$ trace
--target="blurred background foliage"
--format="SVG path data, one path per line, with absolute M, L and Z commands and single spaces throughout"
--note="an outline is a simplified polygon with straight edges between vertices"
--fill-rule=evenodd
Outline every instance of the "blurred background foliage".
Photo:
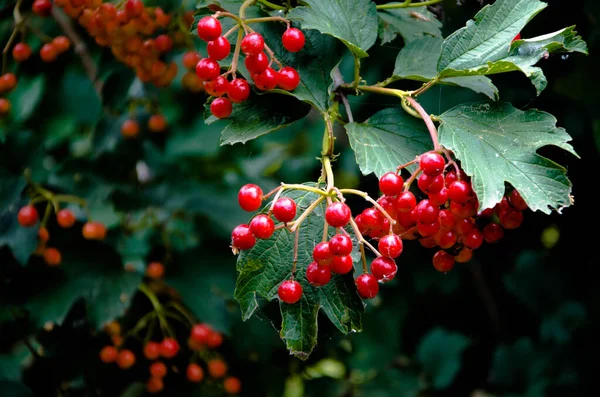
M 199 319 L 211 324 L 226 335 L 223 351 L 232 370 L 242 380 L 244 396 L 407 396 L 535 397 L 592 395 L 597 386 L 593 364 L 598 354 L 600 291 L 596 286 L 598 264 L 594 223 L 596 188 L 594 178 L 600 145 L 599 78 L 600 3 L 594 0 L 549 0 L 547 9 L 521 33 L 526 38 L 573 25 L 588 44 L 591 56 L 553 57 L 542 61 L 549 86 L 538 98 L 528 80 L 518 72 L 494 77 L 502 99 L 521 109 L 537 108 L 552 113 L 571 136 L 580 160 L 563 151 L 544 148 L 560 164 L 567 166 L 576 205 L 551 215 L 527 212 L 523 226 L 506 234 L 502 241 L 477 251 L 473 260 L 441 276 L 431 265 L 431 252 L 410 241 L 405 248 L 397 275 L 367 307 L 362 333 L 342 337 L 327 321 L 320 321 L 319 344 L 305 363 L 290 356 L 266 316 L 243 321 L 233 295 L 236 261 L 228 246 L 231 229 L 249 217 L 237 207 L 236 192 L 245 183 L 258 183 L 266 192 L 283 181 L 290 183 L 313 181 L 319 176 L 318 156 L 323 128 L 320 117 L 312 117 L 243 145 L 219 147 L 220 122 L 206 126 L 203 119 L 205 94 L 183 91 L 180 82 L 184 68 L 169 90 L 140 85 L 133 73 L 113 60 L 110 53 L 88 42 L 104 86 L 100 99 L 74 51 L 65 54 L 53 64 L 29 63 L 19 66 L 19 86 L 10 96 L 14 110 L 11 120 L 0 120 L 0 386 L 1 396 L 53 396 L 140 395 L 145 392 L 132 375 L 100 367 L 96 355 L 106 336 L 96 329 L 117 316 L 124 323 L 134 321 L 148 304 L 135 293 L 147 262 L 171 253 L 166 266 L 166 282 Z M 23 169 L 30 168 L 33 180 L 55 190 L 88 199 L 93 217 L 106 223 L 110 231 L 105 244 L 86 243 L 76 231 L 59 230 L 52 222 L 48 227 L 57 247 L 65 253 L 65 266 L 58 272 L 47 270 L 35 257 L 22 266 L 35 246 L 35 235 L 28 236 L 14 223 L 14 210 L 27 201 L 19 195 L 25 184 Z M 170 123 L 166 134 L 143 132 L 138 140 L 124 141 L 119 130 L 130 109 L 131 98 L 151 98 Z M 361 176 L 343 131 L 339 131 L 336 150 L 341 155 L 334 166 L 338 186 L 355 187 L 377 194 L 377 179 Z M 374 47 L 371 56 L 363 61 L 363 78 L 372 83 L 390 76 L 402 38 L 384 45 Z M 437 115 L 459 103 L 484 99 L 469 90 L 437 85 L 423 96 L 422 106 Z M 444 37 L 463 25 L 486 2 L 446 0 L 443 5 L 430 8 L 443 20 Z M 390 98 L 367 95 L 350 99 L 355 119 L 364 120 L 383 107 L 399 106 Z M 0 42 L 6 41 L 11 29 L 10 11 L 0 2 Z M 158 221 L 158 227 L 139 230 L 129 227 L 149 215 Z M 198 390 L 186 390 L 173 380 L 170 396 L 204 395 Z M 40 29 L 54 37 L 60 30 L 51 20 L 40 20 Z M 343 61 L 342 73 L 352 75 L 352 58 Z M 147 109 L 135 108 L 139 121 L 149 117 Z M 44 355 L 34 359 L 24 342 Z M 135 267 L 137 272 L 121 271 L 125 263 Z M 173 58 L 181 65 L 182 51 Z M 264 309 L 278 311 L 276 304 Z

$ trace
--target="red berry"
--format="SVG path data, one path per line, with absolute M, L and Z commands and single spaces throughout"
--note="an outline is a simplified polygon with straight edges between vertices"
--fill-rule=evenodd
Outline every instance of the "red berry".
M 244 37 L 241 43 L 241 50 L 245 55 L 252 54 L 257 54 L 263 51 L 264 47 L 264 40 L 261 34 L 253 32 L 249 34 Z
M 477 228 L 473 228 L 473 229 L 463 236 L 461 240 L 463 244 L 467 247 L 472 249 L 476 249 L 480 247 L 483 242 L 484 238 L 482 233 Z
M 419 165 L 425 175 L 434 176 L 440 175 L 443 171 L 446 164 L 445 160 L 440 154 L 433 152 L 428 152 L 421 155 L 419 159 Z
M 351 271 L 353 267 L 353 260 L 351 255 L 345 255 L 341 256 L 336 254 L 333 258 L 332 262 L 329 267 L 332 272 L 340 274 L 345 274 Z
M 57 48 L 51 43 L 45 43 L 41 48 L 39 52 L 40 57 L 43 61 L 47 63 L 52 62 L 57 58 L 58 54 Z
M 224 377 L 227 371 L 227 366 L 222 360 L 218 359 L 213 359 L 209 361 L 208 361 L 207 365 L 209 374 L 214 378 L 220 378 Z
M 161 34 L 154 39 L 155 47 L 157 51 L 162 53 L 170 51 L 173 45 L 173 41 L 169 36 L 165 34 Z
M 267 67 L 264 71 L 259 74 L 254 75 L 253 79 L 256 86 L 259 90 L 266 91 L 273 89 L 277 86 L 277 73 L 273 68 Z
M 499 225 L 495 223 L 489 223 L 484 227 L 482 231 L 483 235 L 485 241 L 489 243 L 494 243 L 498 241 L 502 238 L 504 233 L 504 229 Z
M 232 104 L 230 100 L 223 97 L 219 97 L 214 99 L 211 103 L 210 108 L 211 114 L 220 119 L 226 118 L 230 116 L 232 112 Z
M 23 42 L 19 42 L 13 47 L 12 54 L 13 57 L 16 62 L 22 62 L 30 58 L 32 52 L 31 48 L 27 43 Z
M 264 52 L 260 52 L 260 53 L 252 55 L 247 55 L 244 61 L 245 65 L 248 70 L 252 75 L 262 73 L 269 65 L 269 58 Z
M 198 383 L 202 381 L 204 378 L 204 370 L 196 363 L 190 363 L 187 367 L 186 372 L 186 376 L 189 381 L 194 383 Z
M 6 73 L 0 76 L 0 94 L 12 91 L 16 86 L 18 81 L 16 75 L 12 73 Z
M 134 138 L 138 136 L 139 134 L 140 128 L 138 123 L 134 120 L 129 119 L 124 121 L 121 127 L 121 134 L 126 138 Z
M 463 218 L 456 221 L 455 226 L 455 230 L 460 236 L 465 235 L 475 228 L 475 221 L 473 218 L 469 217 L 467 218 Z
M 396 218 L 398 211 L 396 207 L 396 198 L 391 196 L 385 196 L 385 195 L 380 197 L 377 201 L 377 202 L 387 213 L 391 218 Z
M 448 187 L 448 191 L 449 199 L 452 201 L 462 204 L 466 203 L 469 199 L 471 195 L 472 190 L 471 189 L 470 183 L 463 180 L 458 180 L 451 183 Z
M 416 198 L 413 193 L 409 191 L 406 191 L 399 194 L 397 198 L 396 205 L 398 212 L 410 212 L 414 210 L 417 206 L 417 202 Z
M 223 385 L 225 392 L 229 394 L 236 394 L 240 393 L 241 389 L 241 383 L 239 379 L 235 377 L 229 376 L 231 377 L 228 377 L 224 380 Z
M 227 94 L 230 100 L 235 103 L 243 102 L 249 97 L 250 93 L 250 87 L 248 83 L 245 79 L 241 78 L 236 78 L 230 82 L 228 89 Z
M 105 226 L 102 223 L 94 221 L 90 221 L 85 223 L 82 229 L 82 234 L 85 239 L 92 240 L 103 240 L 106 236 L 107 231 Z
M 61 254 L 59 250 L 55 248 L 46 248 L 43 252 L 43 258 L 45 263 L 50 266 L 58 266 L 61 262 L 62 258 Z
M 52 8 L 52 2 L 49 0 L 35 0 L 33 3 L 32 7 L 32 11 L 36 14 L 43 17 L 49 16 L 51 12 Z
M 361 222 L 366 231 L 377 230 L 381 229 L 383 227 L 384 217 L 382 213 L 374 208 L 366 208 L 361 214 Z
M 288 91 L 293 91 L 299 85 L 300 81 L 300 77 L 297 71 L 291 67 L 287 66 L 280 69 L 277 73 L 277 85 L 282 89 Z
M 285 49 L 291 52 L 297 52 L 301 50 L 304 46 L 305 42 L 305 37 L 303 33 L 300 29 L 294 28 L 287 28 L 282 37 L 282 43 Z
M 0 117 L 6 115 L 10 112 L 11 108 L 11 104 L 9 100 L 4 98 L 0 98 Z M 2 91 L 1 88 L 0 91 Z
M 521 224 L 523 220 L 523 216 L 522 212 L 517 210 L 513 208 L 507 208 L 502 211 L 499 215 L 500 224 L 506 229 L 514 229 L 518 228 Z
M 56 50 L 60 53 L 67 51 L 70 47 L 71 46 L 71 42 L 69 38 L 65 36 L 56 36 L 52 41 L 52 43 Z
M 69 228 L 73 226 L 76 220 L 75 216 L 71 210 L 67 209 L 63 209 L 58 212 L 56 216 L 57 222 L 61 227 L 65 228 Z
M 220 74 L 220 66 L 216 60 L 209 58 L 202 58 L 196 66 L 196 73 L 198 77 L 202 80 L 212 80 L 217 78 Z
M 135 364 L 136 358 L 133 352 L 127 349 L 122 349 L 118 354 L 117 360 L 116 361 L 119 368 L 124 369 L 129 369 Z
M 207 45 L 207 52 L 209 57 L 217 61 L 227 58 L 231 51 L 231 47 L 230 43 L 227 38 L 221 36 L 214 40 L 209 42 Z
M 180 348 L 179 344 L 176 339 L 168 337 L 163 339 L 163 340 L 160 344 L 160 355 L 165 358 L 169 359 L 174 357 L 178 353 Z
M 436 270 L 443 273 L 450 271 L 453 268 L 455 260 L 454 257 L 447 252 L 443 250 L 439 250 L 434 254 L 433 259 L 433 264 Z
M 295 218 L 297 209 L 295 201 L 290 198 L 286 197 L 280 197 L 275 203 L 273 207 L 273 214 L 275 218 L 281 222 L 290 222 Z
M 406 229 L 412 228 L 417 222 L 416 217 L 416 210 L 414 210 L 410 212 L 398 212 L 397 217 L 397 221 L 400 225 Z
M 165 377 L 167 373 L 167 368 L 166 366 L 163 362 L 157 361 L 153 363 L 152 363 L 149 369 L 151 376 L 159 378 L 163 378 Z
M 439 221 L 441 226 L 447 228 L 452 228 L 455 226 L 456 222 L 456 218 L 454 214 L 449 210 L 448 209 L 444 209 L 439 211 L 438 217 L 438 221 Z
M 255 211 L 259 209 L 262 203 L 263 196 L 263 192 L 261 188 L 257 185 L 253 184 L 246 184 L 239 189 L 238 196 L 238 202 L 241 208 L 246 211 L 251 212 Z
M 452 247 L 456 244 L 458 237 L 454 231 L 450 230 L 440 230 L 435 236 L 435 240 L 437 244 L 443 249 L 448 249 Z
M 152 132 L 162 132 L 166 130 L 168 124 L 166 119 L 164 115 L 160 114 L 152 114 L 148 120 L 148 129 Z
M 232 246 L 240 250 L 246 250 L 251 249 L 255 245 L 256 241 L 255 237 L 252 232 L 249 225 L 245 224 L 242 224 L 235 227 L 232 232 Z
M 35 207 L 31 205 L 28 205 L 23 207 L 19 210 L 17 218 L 20 225 L 24 227 L 29 227 L 33 226 L 38 223 L 39 216 L 37 211 Z
M 431 193 L 431 191 L 428 195 L 430 200 L 433 204 L 438 206 L 442 206 L 446 204 L 448 200 L 448 189 L 444 187 L 441 187 L 443 188 L 436 193 Z M 434 178 L 436 178 L 436 179 L 442 176 L 440 175 Z M 443 183 L 443 177 L 442 179 L 441 177 L 442 181 Z
M 395 196 L 401 193 L 403 186 L 404 182 L 403 178 L 399 175 L 393 172 L 388 172 L 380 177 L 379 182 L 379 188 L 384 195 L 389 196 Z
M 321 242 L 314 246 L 313 253 L 313 258 L 315 262 L 322 266 L 326 266 L 330 264 L 333 259 L 333 255 L 331 252 L 328 242 Z
M 379 281 L 386 282 L 392 280 L 395 276 L 397 272 L 397 266 L 394 260 L 390 258 L 378 257 L 371 262 L 371 272 L 374 277 Z
M 342 227 L 346 226 L 349 222 L 352 216 L 350 208 L 345 203 L 337 202 L 328 206 L 325 213 L 325 218 L 328 224 L 333 227 Z
M 155 261 L 148 264 L 146 270 L 146 274 L 149 278 L 157 280 L 163 278 L 165 272 L 165 268 L 163 264 L 160 262 Z
M 164 386 L 164 382 L 163 382 L 162 378 L 150 377 L 147 382 L 146 385 L 146 389 L 149 393 L 153 394 L 158 393 L 163 390 Z
M 126 13 L 129 18 L 133 18 L 141 15 L 144 11 L 144 5 L 142 1 L 143 0 L 127 0 L 125 4 L 125 11 Z
M 377 279 L 371 274 L 364 273 L 356 278 L 355 282 L 359 296 L 364 299 L 368 299 L 372 298 L 376 296 L 379 290 L 379 285 Z
M 454 257 L 455 261 L 459 263 L 465 263 L 471 260 L 473 253 L 472 249 L 465 247 L 459 252 L 459 254 Z
M 509 203 L 516 209 L 520 211 L 525 211 L 528 207 L 528 206 L 520 194 L 516 189 L 513 189 L 510 194 L 508 198 Z
M 144 356 L 149 360 L 153 360 L 157 359 L 160 355 L 160 344 L 151 340 L 144 345 L 143 352 Z
M 351 238 L 347 235 L 343 234 L 336 234 L 331 238 L 329 242 L 329 246 L 331 254 L 339 256 L 343 256 L 351 254 L 353 246 Z
M 250 229 L 253 235 L 258 238 L 263 239 L 269 239 L 273 235 L 275 227 L 274 221 L 266 214 L 259 214 L 252 219 L 250 223 Z
M 198 63 L 200 61 L 201 57 L 199 53 L 195 51 L 187 51 L 183 56 L 182 62 L 184 67 L 187 69 L 194 69 Z
M 40 227 L 38 230 L 38 237 L 41 242 L 46 242 L 49 240 L 50 236 L 48 231 L 47 228 L 44 227 Z
M 319 287 L 325 285 L 330 281 L 331 277 L 331 271 L 329 267 L 323 266 L 319 266 L 318 262 L 312 262 L 307 268 L 306 273 L 306 277 L 308 282 L 312 285 Z
M 417 230 L 421 236 L 426 237 L 433 236 L 437 234 L 440 230 L 440 225 L 438 221 L 437 220 L 431 223 L 418 223 L 417 228 Z
M 516 33 L 518 34 L 512 39 L 511 43 L 517 40 L 520 40 L 521 39 L 521 35 L 520 33 Z
M 417 206 L 415 210 L 418 222 L 423 223 L 432 223 L 436 221 L 438 217 L 439 213 L 439 208 L 431 203 L 429 199 L 423 199 Z
M 291 304 L 295 303 L 299 301 L 302 295 L 302 286 L 297 281 L 293 280 L 285 280 L 278 288 L 278 295 L 281 300 L 286 303 Z
M 207 346 L 210 348 L 215 348 L 221 345 L 223 341 L 223 337 L 219 332 L 213 331 L 208 335 Z
M 215 331 L 207 324 L 200 323 L 202 324 L 195 324 L 192 328 L 190 332 L 190 338 L 195 342 L 200 345 L 207 344 L 210 334 Z
M 118 353 L 117 349 L 113 346 L 104 346 L 100 351 L 99 356 L 101 361 L 105 363 L 111 363 L 116 361 L 119 353 Z
M 222 76 L 218 76 L 216 79 L 203 82 L 204 87 L 206 92 L 212 96 L 216 97 L 220 97 L 226 94 L 229 86 L 229 82 L 226 77 Z
M 199 20 L 197 27 L 198 36 L 203 40 L 208 42 L 216 39 L 221 35 L 222 31 L 222 27 L 220 22 L 215 18 L 211 16 L 205 16 Z
M 433 195 L 439 193 L 444 187 L 444 178 L 441 174 L 436 176 L 429 176 L 426 174 L 421 174 L 417 181 L 419 189 L 428 195 Z
M 378 243 L 378 249 L 381 254 L 385 257 L 390 258 L 395 258 L 399 256 L 402 252 L 403 248 L 403 243 L 399 236 L 394 234 L 391 234 L 381 237 Z

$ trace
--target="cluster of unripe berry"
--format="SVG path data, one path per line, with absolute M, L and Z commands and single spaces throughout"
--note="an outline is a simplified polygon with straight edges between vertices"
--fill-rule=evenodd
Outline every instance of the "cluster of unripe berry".
M 38 230 L 38 245 L 34 254 L 41 256 L 47 265 L 52 266 L 59 266 L 63 258 L 60 252 L 57 248 L 47 246 L 50 236 L 48 230 L 45 225 L 41 225 Z M 26 205 L 19 210 L 17 216 L 18 223 L 23 227 L 32 227 L 37 225 L 39 221 L 39 215 L 35 206 L 31 205 Z M 83 237 L 89 240 L 103 240 L 106 236 L 106 227 L 102 223 L 94 221 L 88 221 L 83 225 L 82 232 Z M 71 228 L 76 223 L 76 218 L 72 211 L 66 208 L 63 208 L 56 212 L 56 221 L 59 226 L 63 228 Z
M 122 347 L 123 341 L 119 324 L 113 321 L 106 329 L 114 344 L 106 345 L 99 351 L 99 357 L 102 362 L 109 364 L 116 364 L 120 369 L 127 370 L 137 365 L 144 365 L 148 367 L 148 377 L 146 381 L 146 388 L 149 393 L 160 393 L 164 388 L 164 380 L 170 372 L 180 372 L 185 369 L 185 375 L 188 381 L 194 383 L 201 383 L 205 378 L 205 373 L 215 380 L 223 380 L 223 390 L 229 394 L 238 394 L 241 390 L 241 381 L 236 377 L 227 375 L 228 369 L 227 364 L 216 354 L 206 354 L 211 350 L 218 348 L 223 342 L 223 335 L 204 322 L 192 326 L 188 340 L 188 347 L 194 352 L 200 352 L 199 357 L 207 358 L 196 360 L 194 355 L 183 369 L 178 368 L 176 362 L 170 361 L 180 354 L 182 348 L 176 338 L 166 337 L 159 341 L 150 340 L 145 343 L 141 352 L 146 361 L 142 362 L 136 358 L 136 354 L 130 349 Z
M 246 101 L 250 94 L 250 86 L 246 79 L 239 77 L 235 77 L 235 66 L 238 60 L 234 58 L 230 72 L 222 74 L 218 61 L 227 58 L 231 52 L 231 46 L 226 36 L 222 36 L 222 25 L 215 16 L 205 16 L 199 20 L 197 27 L 198 36 L 207 43 L 207 49 L 208 57 L 199 59 L 195 67 L 197 77 L 203 82 L 206 93 L 216 98 L 211 102 L 210 109 L 212 114 L 218 118 L 227 118 L 232 114 L 233 103 L 238 103 Z M 247 33 L 239 43 L 240 50 L 245 56 L 244 63 L 251 76 L 256 88 L 262 91 L 278 88 L 288 91 L 294 90 L 300 84 L 300 78 L 298 73 L 293 67 L 281 65 L 265 44 L 263 36 L 255 32 Z M 304 35 L 299 29 L 290 27 L 282 35 L 282 43 L 289 52 L 298 52 L 304 47 L 305 41 Z M 281 67 L 277 71 L 271 67 L 273 61 Z M 234 78 L 230 81 L 226 76 L 231 73 Z M 235 53 L 234 57 L 240 55 Z

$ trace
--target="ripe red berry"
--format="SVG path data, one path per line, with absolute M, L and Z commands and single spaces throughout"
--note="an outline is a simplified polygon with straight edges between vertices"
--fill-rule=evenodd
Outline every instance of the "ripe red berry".
M 176 339 L 168 337 L 169 338 L 164 338 L 160 345 L 160 355 L 165 358 L 169 359 L 174 357 L 178 353 L 180 348 L 179 344 Z
M 6 115 L 10 112 L 11 108 L 11 104 L 9 100 L 5 98 L 0 98 L 0 117 Z M 0 91 L 2 91 L 1 88 Z
M 333 227 L 342 227 L 346 226 L 349 222 L 352 216 L 350 208 L 345 203 L 337 202 L 329 205 L 326 210 L 325 214 L 325 218 L 328 224 Z
M 139 16 L 143 13 L 144 9 L 144 5 L 142 1 L 143 0 L 127 0 L 125 4 L 125 11 L 127 15 L 129 18 L 133 18 Z
M 278 295 L 281 300 L 286 303 L 291 304 L 295 303 L 299 301 L 302 295 L 302 286 L 297 281 L 293 280 L 284 280 L 278 288 Z
M 329 244 L 330 252 L 334 255 L 343 256 L 351 254 L 353 246 L 351 238 L 347 235 L 343 234 L 336 234 L 330 239 Z
M 226 94 L 229 86 L 229 82 L 226 77 L 220 75 L 216 79 L 203 82 L 204 87 L 206 92 L 212 96 L 216 97 L 220 97 Z
M 433 152 L 428 152 L 421 155 L 419 159 L 419 165 L 425 175 L 434 176 L 440 175 L 443 171 L 446 163 L 444 159 L 440 154 Z
M 435 205 L 442 206 L 446 204 L 448 200 L 449 196 L 448 195 L 448 189 L 444 187 L 441 187 L 443 188 L 436 193 L 429 193 L 429 198 L 431 202 Z M 439 176 L 434 178 L 441 178 L 443 184 L 443 179 L 440 174 Z
M 448 187 L 448 195 L 450 200 L 458 203 L 462 204 L 466 203 L 469 199 L 472 191 L 469 183 L 463 180 L 458 180 L 451 183 Z
M 65 36 L 56 36 L 52 41 L 53 46 L 54 46 L 58 53 L 62 53 L 66 51 L 70 48 L 71 44 L 71 42 L 69 38 Z
M 461 240 L 463 244 L 467 247 L 472 249 L 476 249 L 480 247 L 484 240 L 483 234 L 477 228 L 473 228 L 473 229 L 464 235 L 463 235 Z
M 198 77 L 202 80 L 212 80 L 217 78 L 220 74 L 220 66 L 216 60 L 209 58 L 202 58 L 196 66 L 196 73 Z
M 269 239 L 273 235 L 275 227 L 274 221 L 266 214 L 259 214 L 252 219 L 250 223 L 250 229 L 253 235 L 258 238 L 263 239 Z
M 455 260 L 454 257 L 447 252 L 443 250 L 439 250 L 434 254 L 433 259 L 433 264 L 436 270 L 443 273 L 450 271 L 453 268 Z
M 456 244 L 458 237 L 456 233 L 452 230 L 441 229 L 434 237 L 436 243 L 443 249 L 448 249 L 452 247 Z
M 371 272 L 374 277 L 379 281 L 386 282 L 392 280 L 395 276 L 397 272 L 397 266 L 394 260 L 390 258 L 380 257 L 375 258 L 371 264 Z
M 372 298 L 376 296 L 379 290 L 379 285 L 377 279 L 371 274 L 364 273 L 356 278 L 355 282 L 359 296 L 364 299 L 368 299 Z
M 298 52 L 304 47 L 305 43 L 305 37 L 303 33 L 300 29 L 294 28 L 287 28 L 282 37 L 282 43 L 285 49 L 291 52 Z
M 121 127 L 121 134 L 126 138 L 134 138 L 138 136 L 139 134 L 140 128 L 138 122 L 134 120 L 129 119 L 124 121 Z
M 246 250 L 251 249 L 255 245 L 256 241 L 255 237 L 252 232 L 249 225 L 245 224 L 242 224 L 235 227 L 232 232 L 232 246 L 240 250 Z
M 465 263 L 471 260 L 473 253 L 472 249 L 465 247 L 459 252 L 459 254 L 454 257 L 455 261 L 459 263 Z
M 465 235 L 475 228 L 475 222 L 474 218 L 468 217 L 470 218 L 466 218 L 458 219 L 455 224 L 455 230 L 460 236 Z
M 244 37 L 241 43 L 241 50 L 244 54 L 248 55 L 257 54 L 263 51 L 264 47 L 264 40 L 261 34 L 253 32 L 249 34 Z
M 67 209 L 62 209 L 56 214 L 56 218 L 57 222 L 61 227 L 65 228 L 69 228 L 73 226 L 76 220 L 75 216 L 71 210 Z
M 504 233 L 504 229 L 499 225 L 495 223 L 489 223 L 484 227 L 482 231 L 483 235 L 485 241 L 489 243 L 494 243 L 498 241 L 502 238 Z
M 195 324 L 192 328 L 190 332 L 190 338 L 195 342 L 200 345 L 208 344 L 207 343 L 210 335 L 213 331 L 212 327 L 207 324 L 202 323 L 200 324 Z
M 168 124 L 166 119 L 164 115 L 160 114 L 153 114 L 155 115 L 151 115 L 148 121 L 148 129 L 152 132 L 162 132 L 166 130 Z
M 435 222 L 437 220 L 439 213 L 439 208 L 431 203 L 429 199 L 425 199 L 420 202 L 415 209 L 418 222 L 427 224 Z
M 56 59 L 58 55 L 58 51 L 56 47 L 51 43 L 45 43 L 41 48 L 39 52 L 40 57 L 44 62 L 48 63 L 52 62 Z
M 113 346 L 107 345 L 109 346 L 105 346 L 100 350 L 99 355 L 101 361 L 105 363 L 111 363 L 116 361 L 119 353 L 118 353 L 117 349 Z
M 23 207 L 19 210 L 17 218 L 20 225 L 24 227 L 29 227 L 33 226 L 38 223 L 39 216 L 37 211 L 35 207 L 31 205 L 28 205 Z
M 158 280 L 163 278 L 165 272 L 165 268 L 163 264 L 160 262 L 155 261 L 148 264 L 146 270 L 146 275 L 152 279 Z
M 254 83 L 259 90 L 266 91 L 273 89 L 277 86 L 277 73 L 273 68 L 267 67 L 264 71 L 260 73 L 253 76 Z
M 210 348 L 215 348 L 221 345 L 223 341 L 223 337 L 221 333 L 214 331 L 213 331 L 208 335 L 207 346 Z
M 230 43 L 227 38 L 221 36 L 214 40 L 209 42 L 207 45 L 207 52 L 209 57 L 217 61 L 224 59 L 228 57 L 231 51 L 231 47 Z
M 211 103 L 210 108 L 211 114 L 220 119 L 226 118 L 230 116 L 232 112 L 232 104 L 230 100 L 223 97 L 219 97 L 214 99 Z
M 289 222 L 293 220 L 296 215 L 297 207 L 295 201 L 290 198 L 286 197 L 280 197 L 275 203 L 273 207 L 273 216 L 281 222 Z
M 194 69 L 201 58 L 199 53 L 195 51 L 186 51 L 188 52 L 184 53 L 182 61 L 183 65 L 186 69 Z
M 107 231 L 105 226 L 101 222 L 91 221 L 86 223 L 85 223 L 82 229 L 82 233 L 83 237 L 89 240 L 103 240 L 106 236 Z
M 401 193 L 403 186 L 404 182 L 403 178 L 399 175 L 393 172 L 388 172 L 380 177 L 379 182 L 379 188 L 384 195 L 389 196 L 395 196 Z
M 224 377 L 227 371 L 227 366 L 223 360 L 219 359 L 212 359 L 207 363 L 209 375 L 210 374 L 212 378 L 220 378 Z
M 32 52 L 31 48 L 27 43 L 23 42 L 19 42 L 13 47 L 12 54 L 13 57 L 16 62 L 22 62 L 30 58 Z
M 399 236 L 394 234 L 391 234 L 381 237 L 378 243 L 378 249 L 381 254 L 385 257 L 390 258 L 394 258 L 398 257 L 402 253 L 403 247 L 403 243 Z
M 154 39 L 155 47 L 158 52 L 164 53 L 170 51 L 173 46 L 173 40 L 166 34 L 161 34 Z
M 48 231 L 47 228 L 43 227 L 40 227 L 38 230 L 38 237 L 40 241 L 45 243 L 46 242 L 49 240 L 50 236 Z
M 378 230 L 383 227 L 384 217 L 381 212 L 374 208 L 366 208 L 361 214 L 361 223 L 365 231 Z
M 211 16 L 205 16 L 199 20 L 197 27 L 197 32 L 199 37 L 203 40 L 208 42 L 216 39 L 221 35 L 222 31 L 222 27 L 220 22 L 215 18 Z
M 160 355 L 160 344 L 151 340 L 144 345 L 143 352 L 144 356 L 149 360 L 153 360 L 157 359 Z
M 269 65 L 269 58 L 264 52 L 260 52 L 260 53 L 252 55 L 247 55 L 244 60 L 245 65 L 248 70 L 252 75 L 262 73 Z
M 241 382 L 238 378 L 230 376 L 231 377 L 228 377 L 224 380 L 223 385 L 225 392 L 229 394 L 236 394 L 240 393 L 241 389 Z
M 167 369 L 166 365 L 162 362 L 158 361 L 152 363 L 149 369 L 151 376 L 159 378 L 163 378 L 165 377 L 167 373 Z
M 11 73 L 6 73 L 0 76 L 0 94 L 12 91 L 16 86 L 17 84 L 17 78 L 15 74 Z
M 527 203 L 524 200 L 520 194 L 516 189 L 513 189 L 510 194 L 508 198 L 509 203 L 516 209 L 520 211 L 525 211 L 528 207 Z
M 440 225 L 438 221 L 435 221 L 431 223 L 418 223 L 417 226 L 417 230 L 421 236 L 426 237 L 433 236 L 437 234 L 440 230 L 441 229 Z
M 194 383 L 198 383 L 202 381 L 204 378 L 204 370 L 196 363 L 191 363 L 187 366 L 186 371 L 186 376 L 189 381 Z
M 288 91 L 292 91 L 297 88 L 300 82 L 300 77 L 297 71 L 291 67 L 287 66 L 280 69 L 277 73 L 277 85 L 282 89 Z
M 417 202 L 416 198 L 413 193 L 409 191 L 406 191 L 399 194 L 397 198 L 396 205 L 398 212 L 411 212 L 416 208 Z
M 330 264 L 333 259 L 333 255 L 330 250 L 329 243 L 327 242 L 321 242 L 316 244 L 313 250 L 313 258 L 315 262 L 322 266 L 326 266 Z
M 241 78 L 236 78 L 230 82 L 228 89 L 227 94 L 230 100 L 235 103 L 239 103 L 244 101 L 249 98 L 250 92 L 250 87 L 248 83 L 245 79 Z
M 429 176 L 425 174 L 421 174 L 417 181 L 419 189 L 425 193 L 430 196 L 439 193 L 444 187 L 444 178 L 441 174 L 436 176 Z
M 128 369 L 132 367 L 135 363 L 136 362 L 136 358 L 133 352 L 127 349 L 122 349 L 118 354 L 117 360 L 116 361 L 119 368 L 124 369 Z
M 522 223 L 523 219 L 523 213 L 513 208 L 508 208 L 499 213 L 499 218 L 500 224 L 506 229 L 515 229 L 519 227 Z
M 259 209 L 262 203 L 263 196 L 263 192 L 261 188 L 257 185 L 253 184 L 246 184 L 239 189 L 238 196 L 238 202 L 241 208 L 246 211 L 251 212 L 255 211 Z
M 46 248 L 43 252 L 43 258 L 45 263 L 50 266 L 58 266 L 61 262 L 62 258 L 61 254 L 59 250 L 55 248 Z
M 345 255 L 341 256 L 336 254 L 333 258 L 332 263 L 329 265 L 330 271 L 339 274 L 345 274 L 351 271 L 353 267 L 353 260 L 351 255 Z
M 326 266 L 320 266 L 317 262 L 313 262 L 306 268 L 306 277 L 308 282 L 312 285 L 319 287 L 325 285 L 330 281 L 331 277 L 331 270 Z
M 33 3 L 32 7 L 32 11 L 36 14 L 43 17 L 49 16 L 51 12 L 52 8 L 52 2 L 49 0 L 35 0 Z
M 147 381 L 146 385 L 146 389 L 149 393 L 154 394 L 158 393 L 163 390 L 164 386 L 163 378 L 151 377 Z

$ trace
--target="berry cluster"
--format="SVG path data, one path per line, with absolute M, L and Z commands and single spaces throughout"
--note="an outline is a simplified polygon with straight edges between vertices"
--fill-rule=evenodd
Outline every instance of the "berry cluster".
M 210 109 L 212 114 L 218 118 L 227 118 L 232 114 L 233 103 L 238 103 L 246 101 L 250 94 L 250 86 L 246 79 L 235 76 L 239 53 L 235 52 L 231 69 L 222 75 L 220 66 L 218 62 L 228 57 L 231 52 L 231 45 L 226 34 L 222 36 L 222 25 L 215 16 L 205 16 L 199 20 L 197 27 L 198 36 L 207 43 L 207 49 L 208 57 L 199 59 L 195 67 L 197 77 L 203 82 L 205 91 L 215 99 L 211 102 Z M 272 52 L 265 43 L 263 36 L 259 33 L 251 31 L 248 27 L 244 26 L 247 31 L 244 37 L 238 43 L 239 49 L 245 56 L 244 63 L 251 76 L 255 86 L 258 90 L 265 91 L 278 88 L 288 91 L 294 90 L 300 83 L 300 78 L 298 73 L 294 68 L 282 65 L 274 56 Z M 304 34 L 297 28 L 288 27 L 282 37 L 282 43 L 289 52 L 298 52 L 304 47 L 305 39 Z M 279 67 L 277 71 L 271 67 L 273 62 L 277 63 Z M 230 82 L 227 76 L 231 74 L 233 78 Z

